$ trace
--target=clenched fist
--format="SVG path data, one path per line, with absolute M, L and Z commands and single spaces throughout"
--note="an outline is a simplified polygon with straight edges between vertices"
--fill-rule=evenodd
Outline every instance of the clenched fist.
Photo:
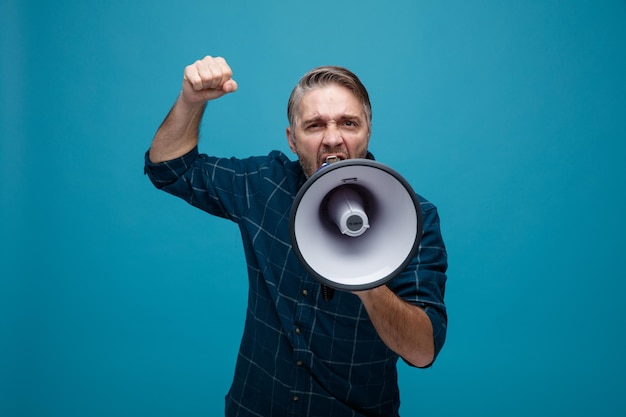
M 224 58 L 220 57 L 215 57 L 208 56 L 186 67 L 184 71 L 184 77 L 181 98 L 189 104 L 197 104 L 218 98 L 228 93 L 236 91 L 238 87 L 237 83 L 232 77 L 232 71 Z

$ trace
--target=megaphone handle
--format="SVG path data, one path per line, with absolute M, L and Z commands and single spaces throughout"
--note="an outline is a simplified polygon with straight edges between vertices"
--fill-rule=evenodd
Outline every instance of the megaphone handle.
M 334 295 L 334 288 L 329 287 L 323 284 L 321 284 L 321 290 L 322 296 L 325 301 L 331 301 Z

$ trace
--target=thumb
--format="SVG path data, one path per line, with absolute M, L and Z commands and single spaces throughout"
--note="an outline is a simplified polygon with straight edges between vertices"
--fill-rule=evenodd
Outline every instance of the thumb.
M 229 79 L 222 85 L 222 89 L 225 93 L 229 93 L 234 92 L 238 89 L 238 85 L 237 82 L 233 79 Z

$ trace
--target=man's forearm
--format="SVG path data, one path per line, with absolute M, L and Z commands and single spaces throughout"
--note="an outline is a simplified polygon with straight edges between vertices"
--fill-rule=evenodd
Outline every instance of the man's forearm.
M 200 103 L 192 105 L 185 103 L 180 96 L 157 131 L 154 138 L 150 149 L 149 156 L 151 162 L 157 163 L 177 158 L 187 153 L 197 145 L 198 141 L 200 123 L 207 103 Z
M 360 297 L 377 332 L 387 346 L 415 366 L 422 367 L 430 365 L 434 359 L 434 339 L 431 321 L 426 313 L 420 308 L 401 299 L 386 286 L 382 286 L 371 290 L 355 293 Z
M 152 163 L 157 163 L 177 158 L 191 151 L 198 143 L 199 127 L 207 102 L 218 98 L 226 94 L 236 91 L 238 87 L 236 81 L 232 79 L 232 70 L 223 58 L 207 56 L 205 58 L 185 67 L 181 92 L 176 102 L 155 135 L 148 155 Z

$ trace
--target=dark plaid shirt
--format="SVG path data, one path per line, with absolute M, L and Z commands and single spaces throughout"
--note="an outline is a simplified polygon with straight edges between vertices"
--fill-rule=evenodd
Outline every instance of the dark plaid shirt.
M 338 290 L 331 301 L 322 300 L 319 283 L 307 274 L 294 254 L 289 235 L 289 213 L 296 194 L 306 179 L 298 162 L 289 160 L 282 152 L 274 151 L 266 156 L 243 159 L 223 159 L 200 154 L 196 148 L 184 157 L 153 165 L 146 156 L 146 172 L 156 187 L 164 190 L 211 214 L 235 221 L 240 228 L 247 262 L 249 293 L 245 326 L 232 385 L 226 397 L 226 416 L 379 416 L 390 417 L 398 415 L 400 401 L 396 367 L 398 356 L 380 340 L 358 296 Z M 436 355 L 443 346 L 446 334 L 447 318 L 444 302 L 447 256 L 440 231 L 438 214 L 434 205 L 420 197 L 425 230 L 417 256 L 402 274 L 386 284 L 405 301 L 424 308 L 433 325 Z

